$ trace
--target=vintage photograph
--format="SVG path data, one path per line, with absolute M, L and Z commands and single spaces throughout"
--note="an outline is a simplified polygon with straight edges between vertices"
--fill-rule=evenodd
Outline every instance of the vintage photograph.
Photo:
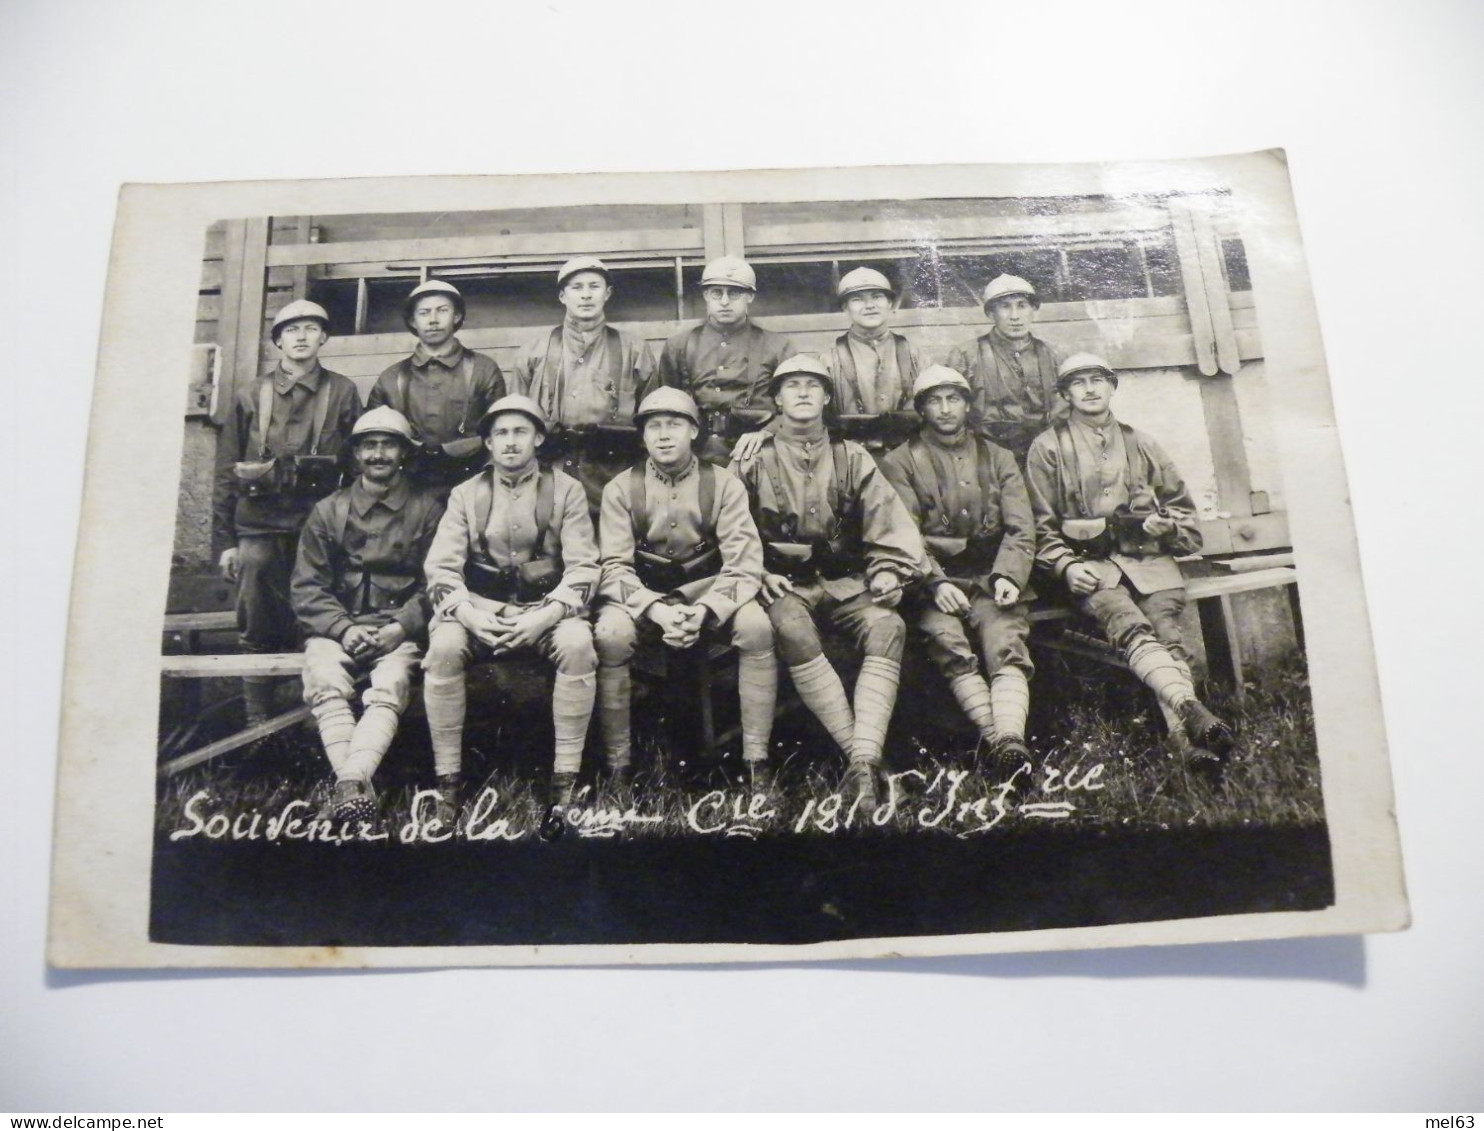
M 1004 171 L 981 180 L 905 169 L 849 177 L 714 175 L 686 200 L 684 178 L 631 179 L 587 202 L 549 202 L 490 178 L 486 206 L 449 208 L 400 181 L 395 206 L 215 213 L 194 228 L 196 278 L 155 277 L 194 302 L 194 323 L 146 392 L 184 406 L 163 446 L 178 453 L 169 561 L 134 575 L 140 602 L 158 602 L 155 747 L 119 752 L 149 770 L 147 948 L 231 948 L 231 964 L 277 961 L 236 948 L 453 949 L 439 962 L 547 961 L 669 944 L 747 944 L 763 953 L 869 954 L 1083 945 L 1120 939 L 1086 929 L 1200 921 L 1194 934 L 1285 934 L 1337 929 L 1336 782 L 1313 694 L 1327 654 L 1361 652 L 1306 567 L 1334 541 L 1354 555 L 1347 513 L 1312 511 L 1343 468 L 1305 465 L 1304 421 L 1274 406 L 1286 389 L 1325 386 L 1322 356 L 1286 350 L 1303 255 L 1257 190 L 1287 193 L 1278 154 L 1236 164 L 1144 170 Z M 1381 926 L 1400 925 L 1399 877 L 1381 876 Z M 1385 742 L 1375 733 L 1364 771 L 1386 789 Z M 1395 829 L 1363 822 L 1347 836 L 1385 844 Z M 844 191 L 910 181 L 911 193 Z M 746 953 L 691 947 L 688 958 Z

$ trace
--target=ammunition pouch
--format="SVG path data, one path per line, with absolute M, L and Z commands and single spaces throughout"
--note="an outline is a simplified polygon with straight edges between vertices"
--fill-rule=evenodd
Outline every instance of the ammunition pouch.
M 466 561 L 464 572 L 465 585 L 470 593 L 487 599 L 506 603 L 529 604 L 541 601 L 560 584 L 563 568 L 559 560 L 542 557 L 517 566 L 502 567 L 473 558 Z
M 239 461 L 233 467 L 240 494 L 249 498 L 288 496 L 319 498 L 330 494 L 339 488 L 342 476 L 340 462 L 333 456 L 299 455 L 254 461 Z
M 864 572 L 866 565 L 864 553 L 846 550 L 840 540 L 821 540 L 807 543 L 786 543 L 764 542 L 764 570 L 793 579 L 810 579 L 816 577 L 832 580 Z
M 278 461 L 273 459 L 254 461 L 239 461 L 234 466 L 234 474 L 240 496 L 248 498 L 260 498 L 275 497 L 281 493 L 279 482 Z
M 352 610 L 355 615 L 376 618 L 371 615 L 399 609 L 418 592 L 422 585 L 421 580 L 351 571 L 345 574 L 336 588 L 336 596 L 346 608 Z
M 1131 512 L 1126 506 L 1120 506 L 1111 517 L 1092 519 L 1065 519 L 1062 523 L 1062 534 L 1068 545 L 1085 558 L 1106 558 L 1115 553 L 1130 556 L 1156 556 L 1165 552 L 1160 539 L 1147 534 L 1142 527 L 1148 514 Z
M 893 449 L 915 436 L 921 426 L 921 421 L 915 412 L 890 411 L 877 414 L 841 414 L 830 430 L 842 437 L 856 441 L 872 451 Z
M 972 577 L 990 572 L 999 548 L 1000 539 L 998 535 L 977 534 L 964 538 L 927 535 L 924 540 L 936 561 L 950 577 Z
M 459 438 L 444 444 L 420 444 L 413 449 L 407 462 L 408 473 L 419 482 L 443 485 L 455 485 L 478 472 L 483 462 L 482 455 L 485 449 L 479 436 Z
M 720 548 L 713 546 L 701 550 L 687 559 L 677 560 L 641 549 L 636 549 L 634 567 L 637 575 L 646 588 L 659 592 L 671 592 L 695 581 L 714 576 L 720 572 L 723 563 Z
M 483 439 L 478 435 L 464 437 L 446 442 L 441 445 L 441 451 L 444 456 L 455 461 L 466 461 L 484 451 L 485 447 Z
M 600 461 L 630 461 L 643 455 L 642 438 L 632 425 L 583 425 L 565 426 L 557 425 L 552 427 L 540 450 L 543 460 L 576 455 Z

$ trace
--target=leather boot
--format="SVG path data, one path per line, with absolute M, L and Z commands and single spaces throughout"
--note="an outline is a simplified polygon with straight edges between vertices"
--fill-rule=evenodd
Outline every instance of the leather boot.
M 544 841 L 551 842 L 557 840 L 565 830 L 566 824 L 564 812 L 571 804 L 576 792 L 577 774 L 569 772 L 554 772 L 551 777 L 548 792 L 546 809 L 540 825 L 539 834 Z
M 462 773 L 447 774 L 438 775 L 435 787 L 439 793 L 434 816 L 444 829 L 452 831 L 457 825 L 461 810 L 460 796 L 462 787 Z
M 1232 750 L 1235 742 L 1231 728 L 1219 719 L 1199 700 L 1192 698 L 1180 703 L 1177 709 L 1185 733 L 1194 745 L 1206 749 L 1223 761 Z

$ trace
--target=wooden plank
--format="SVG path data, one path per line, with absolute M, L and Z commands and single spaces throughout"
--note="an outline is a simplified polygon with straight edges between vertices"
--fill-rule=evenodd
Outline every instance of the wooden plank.
M 1190 211 L 1211 323 L 1218 371 L 1234 376 L 1240 365 L 1227 286 L 1221 264 L 1221 250 L 1212 227 L 1211 218 L 1205 207 L 1196 204 Z
M 746 255 L 747 245 L 745 233 L 742 205 L 738 203 L 722 204 L 721 216 L 724 254 L 742 257 Z
M 233 404 L 237 385 L 238 339 L 244 332 L 244 321 L 242 317 L 242 270 L 245 254 L 246 222 L 241 220 L 226 221 L 223 236 L 223 260 L 219 267 L 218 283 L 221 287 L 220 314 L 217 329 L 217 344 L 221 352 L 218 393 L 212 419 L 218 425 L 224 424 Z M 245 323 L 245 333 L 255 334 L 256 314 Z
M 199 290 L 206 292 L 215 292 L 224 289 L 227 270 L 226 260 L 218 261 L 203 261 Z M 267 277 L 270 286 L 285 289 L 291 289 L 294 283 L 293 269 L 288 267 L 274 267 L 269 269 Z
M 243 653 L 216 655 L 174 655 L 161 657 L 161 675 L 189 679 L 255 676 L 297 676 L 302 673 L 303 653 Z
M 1228 377 L 1220 376 L 1199 381 L 1206 429 L 1213 461 L 1220 510 L 1235 516 L 1251 515 L 1251 479 L 1235 383 Z
M 245 729 L 191 753 L 171 760 L 161 765 L 157 772 L 160 777 L 170 776 L 245 746 L 311 717 L 308 705 L 302 705 L 262 723 Z
M 707 204 L 702 206 L 702 233 L 704 257 L 708 262 L 726 254 L 723 207 L 719 204 Z
M 357 278 L 356 301 L 355 305 L 353 333 L 359 335 L 364 333 L 369 307 L 369 288 L 366 278 Z
M 292 267 L 292 284 L 293 298 L 297 300 L 307 298 L 309 271 L 308 266 L 300 264 Z M 312 217 L 306 215 L 293 218 L 293 242 L 303 246 L 311 243 L 312 226 Z
M 236 344 L 232 386 L 226 391 L 226 405 L 233 405 L 239 392 L 258 376 L 262 358 L 262 322 L 264 315 L 267 279 L 265 259 L 268 247 L 268 218 L 258 217 L 244 221 L 244 250 L 242 264 L 239 312 L 239 328 Z
M 1196 236 L 1188 202 L 1178 198 L 1172 198 L 1168 205 L 1172 221 L 1177 256 L 1187 306 L 1189 310 L 1192 336 L 1198 371 L 1206 376 L 1212 376 L 1218 372 L 1213 328 Z
M 347 264 L 374 264 L 456 262 L 526 255 L 544 261 L 558 261 L 576 254 L 615 255 L 625 253 L 658 253 L 667 258 L 678 252 L 696 252 L 703 249 L 701 233 L 692 228 L 537 233 L 365 241 L 275 245 L 269 250 L 268 263 L 271 267 Z
M 164 631 L 168 633 L 177 632 L 230 630 L 237 628 L 236 610 L 220 610 L 216 611 L 167 614 L 164 619 Z
M 1295 555 L 1291 552 L 1285 553 L 1257 555 L 1249 557 L 1233 559 L 1212 563 L 1217 566 L 1238 573 L 1244 573 L 1279 567 L 1292 567 L 1295 562 Z
M 1218 574 L 1188 579 L 1186 588 L 1190 598 L 1194 600 L 1202 600 L 1297 583 L 1297 570 L 1291 567 L 1270 567 L 1270 568 L 1231 574 Z
M 746 244 L 751 251 L 787 247 L 856 248 L 870 243 L 921 244 L 932 241 L 947 255 L 959 249 L 942 246 L 955 241 L 981 243 L 1012 240 L 1041 242 L 1075 236 L 1124 240 L 1146 233 L 1167 231 L 1171 217 L 1161 209 L 1151 207 L 1099 213 L 1075 212 L 1052 216 L 995 216 L 944 218 L 931 221 L 911 220 L 829 221 L 750 225 Z

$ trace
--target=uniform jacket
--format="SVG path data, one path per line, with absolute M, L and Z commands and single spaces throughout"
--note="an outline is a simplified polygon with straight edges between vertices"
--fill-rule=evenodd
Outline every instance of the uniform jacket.
M 882 472 L 895 488 L 925 536 L 952 538 L 982 537 L 998 543 L 990 570 L 971 579 L 986 595 L 993 595 L 993 577 L 1005 577 L 1025 593 L 1035 559 L 1035 523 L 1025 483 L 1011 453 L 969 432 L 956 443 L 948 442 L 926 426 L 917 440 L 897 447 L 882 460 Z M 930 565 L 929 585 L 949 578 L 930 543 L 927 548 Z
M 384 405 L 392 406 L 408 418 L 417 441 L 434 446 L 478 435 L 477 424 L 485 409 L 508 392 L 503 374 L 494 359 L 469 349 L 455 340 L 456 349 L 441 359 L 430 355 L 420 341 L 412 354 L 381 372 L 366 402 L 368 410 Z M 406 397 L 401 396 L 399 377 L 406 375 Z
M 739 606 L 757 594 L 762 576 L 762 544 L 749 507 L 748 491 L 734 475 L 722 468 L 710 468 L 716 479 L 712 513 L 702 516 L 699 490 L 701 461 L 693 457 L 686 470 L 671 476 L 646 459 L 641 472 L 633 467 L 617 475 L 603 491 L 600 530 L 603 596 L 608 600 L 622 603 L 636 619 L 667 594 L 647 588 L 634 570 L 636 540 L 632 507 L 633 475 L 644 475 L 648 524 L 642 536 L 647 551 L 680 560 L 690 556 L 703 541 L 721 550 L 721 572 L 684 584 L 677 592 L 686 604 L 700 605 L 712 611 L 717 623 L 725 623 Z
M 994 329 L 974 340 L 952 348 L 945 364 L 966 376 L 974 391 L 973 406 L 977 414 L 979 430 L 988 438 L 1012 451 L 1022 463 L 1030 444 L 1040 432 L 1068 414 L 1065 400 L 1055 390 L 1059 357 L 1044 340 L 1034 337 L 1027 353 L 1034 358 L 1037 372 L 1030 380 L 1022 369 L 1022 362 L 999 331 Z
M 708 320 L 672 336 L 663 347 L 659 363 L 659 383 L 689 391 L 704 412 L 711 413 L 739 408 L 774 409 L 767 388 L 776 367 L 795 352 L 787 338 L 756 325 L 749 319 L 742 325 L 722 332 Z
M 568 324 L 545 330 L 528 344 L 518 359 L 513 377 L 515 390 L 536 400 L 551 423 L 567 425 L 629 425 L 637 405 L 657 383 L 655 363 L 647 341 L 604 323 L 585 345 Z
M 902 334 L 892 331 L 886 335 L 886 364 L 882 365 L 877 361 L 871 344 L 848 333 L 838 336 L 823 360 L 835 381 L 833 406 L 838 413 L 874 415 L 913 407 L 911 389 L 922 364 L 921 356 Z
M 730 468 L 746 485 L 759 533 L 765 542 L 815 542 L 835 537 L 837 533 L 860 541 L 866 560 L 865 574 L 822 580 L 823 587 L 835 600 L 846 601 L 864 591 L 870 579 L 883 570 L 896 573 L 906 585 L 929 572 L 920 532 L 895 490 L 887 482 L 866 449 L 852 441 L 839 441 L 844 447 L 848 483 L 835 485 L 834 456 L 828 431 L 818 426 L 798 436 L 788 427 L 769 434 L 757 456 L 744 462 L 734 462 Z M 854 521 L 842 527 L 836 515 L 841 511 L 854 515 Z
M 1123 503 L 1142 514 L 1156 504 L 1178 523 L 1175 530 L 1151 553 L 1136 555 L 1118 553 L 1090 562 L 1099 572 L 1101 587 L 1110 588 L 1125 576 L 1141 594 L 1184 586 L 1183 577 L 1172 555 L 1197 553 L 1202 545 L 1195 507 L 1177 468 L 1151 436 L 1110 420 L 1104 448 L 1088 440 L 1097 434 L 1074 421 L 1066 425 L 1078 467 L 1065 467 L 1056 427 L 1045 430 L 1032 444 L 1027 458 L 1026 479 L 1037 526 L 1037 564 L 1060 579 L 1071 563 L 1082 559 L 1062 535 L 1062 519 L 1109 517 Z
M 270 459 L 316 453 L 345 460 L 350 448 L 350 432 L 360 412 L 360 397 L 353 381 L 316 365 L 312 371 L 296 379 L 278 366 L 240 391 L 218 438 L 213 499 L 213 537 L 214 557 L 235 544 L 239 535 L 294 533 L 301 528 L 315 500 L 288 496 L 265 498 L 239 498 L 234 466 L 238 461 L 259 460 L 263 439 L 257 413 L 261 383 L 271 381 L 275 390 L 266 446 Z M 321 383 L 327 383 L 328 403 L 324 429 L 316 445 L 311 434 L 315 416 L 315 397 Z
M 383 625 L 396 620 L 412 640 L 424 640 L 430 608 L 423 580 L 423 565 L 444 509 L 432 495 L 411 486 L 404 474 L 381 498 L 367 491 L 360 480 L 318 502 L 310 513 L 300 537 L 291 586 L 291 601 L 295 614 L 309 635 L 339 640 L 353 624 Z
M 439 616 L 449 616 L 466 601 L 498 613 L 504 606 L 468 592 L 464 582 L 464 565 L 471 556 L 480 553 L 477 524 L 487 507 L 489 518 L 484 530 L 492 563 L 502 568 L 533 560 L 537 543 L 536 512 L 538 469 L 534 464 L 530 470 L 511 480 L 492 465 L 453 489 L 425 563 L 430 598 Z M 544 546 L 546 556 L 560 557 L 564 569 L 560 583 L 546 598 L 564 605 L 569 616 L 583 612 L 595 591 L 599 577 L 598 551 L 582 485 L 560 471 L 554 471 L 553 511 Z

